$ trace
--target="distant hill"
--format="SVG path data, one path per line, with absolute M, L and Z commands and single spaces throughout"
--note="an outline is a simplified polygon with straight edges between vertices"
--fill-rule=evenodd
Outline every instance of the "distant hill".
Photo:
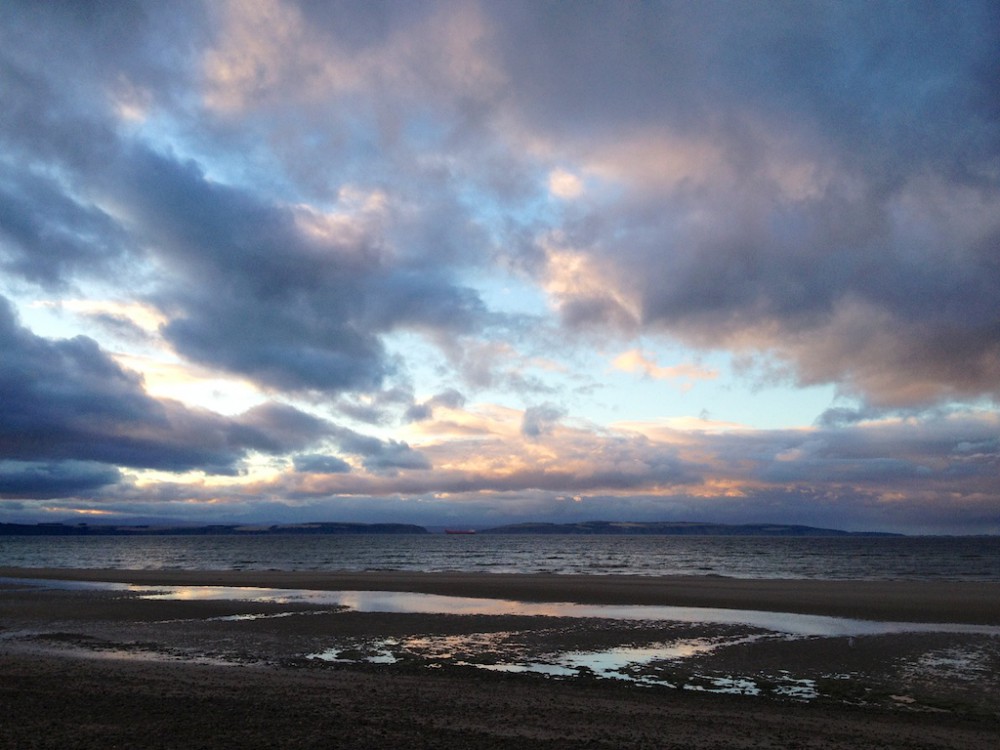
M 855 532 L 798 525 L 774 524 L 746 524 L 738 525 L 690 522 L 623 522 L 589 521 L 569 524 L 539 523 L 524 523 L 502 526 L 481 530 L 479 534 L 559 534 L 582 535 L 697 535 L 730 536 L 901 536 L 885 532 Z
M 45 523 L 31 524 L 0 523 L 0 536 L 115 536 L 212 535 L 245 536 L 290 534 L 294 535 L 429 534 L 428 529 L 418 525 L 389 523 L 312 522 L 295 524 L 259 524 L 172 525 L 160 524 L 138 525 Z M 774 524 L 749 524 L 737 525 L 691 522 L 648 522 L 589 521 L 569 524 L 541 523 L 521 523 L 478 530 L 477 534 L 611 535 L 800 536 L 901 536 L 883 532 L 855 532 L 798 525 Z
M 123 525 L 43 523 L 35 524 L 0 523 L 0 535 L 33 536 L 143 536 L 166 535 L 227 535 L 240 536 L 290 534 L 302 535 L 413 534 L 425 534 L 430 533 L 424 527 L 408 524 L 378 523 L 373 524 L 330 522 L 317 522 L 313 523 L 262 525 L 209 525 L 199 526 Z

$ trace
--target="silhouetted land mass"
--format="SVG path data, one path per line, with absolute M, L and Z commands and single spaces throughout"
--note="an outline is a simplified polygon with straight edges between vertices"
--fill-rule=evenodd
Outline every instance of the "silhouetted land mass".
M 390 523 L 313 522 L 296 524 L 249 525 L 229 524 L 201 525 L 138 525 L 42 523 L 32 524 L 0 523 L 0 535 L 31 536 L 143 536 L 166 535 L 217 535 L 240 536 L 289 534 L 299 535 L 428 534 L 429 530 L 419 525 Z M 799 525 L 771 524 L 748 524 L 738 525 L 690 522 L 649 522 L 590 521 L 569 524 L 540 523 L 521 523 L 478 530 L 478 534 L 617 535 L 793 536 L 902 536 L 886 532 L 856 532 Z
M 561 534 L 584 535 L 695 535 L 727 536 L 902 536 L 886 532 L 853 532 L 799 525 L 771 524 L 746 524 L 738 525 L 690 522 L 624 522 L 590 521 L 586 522 L 564 524 L 544 523 L 521 523 L 480 530 L 480 534 Z
M 53 523 L 25 524 L 0 523 L 0 535 L 35 536 L 140 536 L 163 535 L 219 535 L 240 536 L 290 534 L 301 535 L 416 534 L 430 533 L 424 527 L 408 524 L 380 523 L 371 524 L 332 522 L 317 522 L 315 523 L 260 525 L 218 525 L 186 526 L 73 524 Z

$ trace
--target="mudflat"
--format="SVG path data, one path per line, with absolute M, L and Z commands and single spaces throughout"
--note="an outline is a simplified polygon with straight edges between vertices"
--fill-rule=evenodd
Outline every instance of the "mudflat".
M 747 626 L 518 615 L 462 615 L 356 611 L 334 604 L 240 600 L 150 599 L 123 591 L 47 588 L 31 578 L 120 582 L 162 586 L 226 585 L 323 590 L 391 590 L 537 601 L 730 607 L 901 620 L 918 611 L 921 621 L 996 623 L 996 586 L 889 582 L 736 581 L 713 579 L 385 573 L 1 570 L 0 626 L 0 748 L 384 748 L 778 748 L 995 748 L 1000 737 L 1000 641 L 995 635 L 927 632 L 854 637 L 779 638 Z M 570 677 L 497 670 L 511 660 L 542 661 L 550 654 L 640 648 L 650 645 L 716 644 L 679 661 L 655 661 L 609 680 L 583 668 Z M 794 682 L 812 685 L 808 699 L 779 689 Z M 727 694 L 711 688 L 727 681 L 738 687 Z

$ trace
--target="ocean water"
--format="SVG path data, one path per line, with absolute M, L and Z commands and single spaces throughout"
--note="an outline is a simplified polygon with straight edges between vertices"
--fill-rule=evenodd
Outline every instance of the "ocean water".
M 1000 537 L 818 537 L 526 536 L 432 534 L 408 536 L 387 535 L 165 536 L 137 537 L 36 537 L 0 536 L 0 566 L 141 569 L 294 570 L 315 571 L 366 570 L 451 571 L 515 573 L 663 575 L 706 575 L 747 578 L 1000 581 Z

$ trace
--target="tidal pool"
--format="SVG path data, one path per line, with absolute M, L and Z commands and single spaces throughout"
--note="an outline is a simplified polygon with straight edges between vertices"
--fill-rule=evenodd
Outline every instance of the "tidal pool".
M 284 604 L 295 603 L 344 607 L 359 612 L 416 613 L 423 614 L 540 616 L 741 625 L 745 625 L 796 636 L 844 637 L 901 633 L 962 633 L 1000 636 L 1000 626 L 947 623 L 919 623 L 880 621 L 791 613 L 717 608 L 646 605 L 595 605 L 560 602 L 546 603 L 388 591 L 328 591 L 250 587 L 204 586 L 145 586 L 125 584 L 63 581 L 35 579 L 29 584 L 50 588 L 116 590 L 155 600 L 218 600 Z M 0 579 L 0 582 L 26 584 L 24 579 Z
M 756 695 L 766 693 L 808 701 L 818 696 L 814 680 L 796 678 L 785 672 L 770 679 L 689 672 L 683 669 L 683 661 L 692 657 L 708 654 L 716 649 L 776 637 L 771 635 L 685 639 L 680 639 L 641 646 L 620 646 L 596 650 L 572 650 L 530 655 L 506 644 L 513 633 L 480 633 L 467 636 L 392 638 L 346 648 L 338 646 L 306 657 L 329 663 L 364 663 L 388 665 L 406 663 L 420 663 L 430 669 L 448 665 L 511 673 L 530 673 L 556 678 L 585 677 L 620 680 L 647 686 L 662 686 L 705 692 Z
M 746 625 L 790 635 L 836 637 L 926 632 L 1000 635 L 1000 626 L 942 623 L 917 623 L 877 621 L 804 614 L 733 609 L 647 605 L 595 605 L 571 603 L 545 603 L 387 591 L 325 591 L 239 587 L 201 586 L 126 586 L 126 590 L 148 599 L 193 600 L 226 600 L 283 603 L 307 603 L 319 605 L 339 605 L 355 611 L 370 612 L 469 615 L 498 615 L 539 616 Z

